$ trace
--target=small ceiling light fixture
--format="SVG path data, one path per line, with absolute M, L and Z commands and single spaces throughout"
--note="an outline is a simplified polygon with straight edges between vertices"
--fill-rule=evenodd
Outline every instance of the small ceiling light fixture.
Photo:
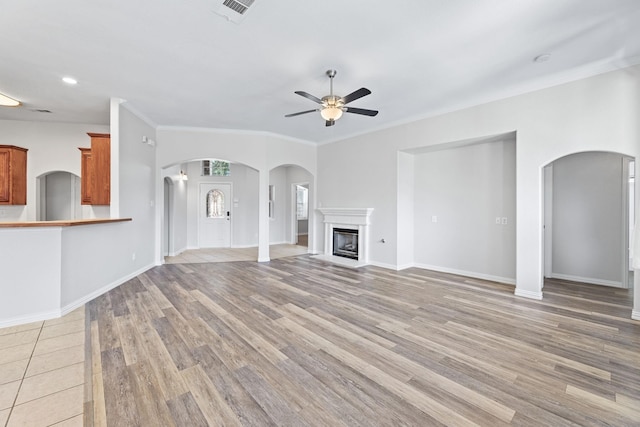
M 322 118 L 326 121 L 335 121 L 342 117 L 343 111 L 341 103 L 336 102 L 335 96 L 333 96 L 332 99 L 327 100 L 326 107 L 322 108 L 320 112 Z
M 71 85 L 75 85 L 79 82 L 75 79 L 67 76 L 68 77 L 63 77 L 62 80 L 65 83 Z
M 0 106 L 2 106 L 15 107 L 20 105 L 20 102 L 14 99 L 0 93 Z
M 534 62 L 539 63 L 547 62 L 550 59 L 551 55 L 552 54 L 544 53 L 546 54 L 541 54 L 537 56 L 533 59 Z
M 181 181 L 188 181 L 188 177 L 186 173 L 184 173 L 181 169 L 180 173 L 180 177 Z

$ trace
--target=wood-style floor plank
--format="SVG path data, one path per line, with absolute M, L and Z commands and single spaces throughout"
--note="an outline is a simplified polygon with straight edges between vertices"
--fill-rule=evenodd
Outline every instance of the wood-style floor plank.
M 600 426 L 640 426 L 640 323 L 630 320 L 632 291 L 548 279 L 542 302 L 515 297 L 509 285 L 413 268 L 398 272 L 370 266 L 354 270 L 327 264 L 304 255 L 264 263 L 246 262 L 171 264 L 154 268 L 87 304 L 89 394 L 86 405 L 92 414 L 85 417 L 85 425 L 242 426 L 503 426 L 507 425 Z

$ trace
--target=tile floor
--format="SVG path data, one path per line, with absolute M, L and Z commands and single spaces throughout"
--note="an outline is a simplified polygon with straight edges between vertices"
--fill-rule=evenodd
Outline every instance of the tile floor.
M 218 248 L 187 250 L 176 256 L 170 257 L 165 257 L 165 263 L 170 264 L 199 263 L 214 262 L 253 261 L 258 258 L 258 247 L 251 247 L 249 248 L 226 248 L 222 249 Z M 285 257 L 306 254 L 309 249 L 305 246 L 286 244 L 280 244 L 276 245 L 270 245 L 269 255 L 271 259 L 275 259 Z
M 83 306 L 61 318 L 0 329 L 0 427 L 27 426 L 31 427 L 46 426 L 68 427 L 73 426 L 83 426 L 84 374 L 85 308 Z

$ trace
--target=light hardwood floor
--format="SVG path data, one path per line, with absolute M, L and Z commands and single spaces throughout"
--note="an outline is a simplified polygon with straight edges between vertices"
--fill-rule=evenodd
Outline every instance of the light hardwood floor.
M 415 269 L 395 272 L 374 267 L 351 270 L 322 263 L 303 255 L 260 264 L 253 262 L 182 264 L 159 266 L 87 304 L 88 365 L 85 426 L 172 426 L 241 425 L 338 426 L 539 425 L 640 426 L 640 323 L 630 320 L 631 292 L 559 281 L 546 283 L 543 302 L 514 297 L 512 286 Z

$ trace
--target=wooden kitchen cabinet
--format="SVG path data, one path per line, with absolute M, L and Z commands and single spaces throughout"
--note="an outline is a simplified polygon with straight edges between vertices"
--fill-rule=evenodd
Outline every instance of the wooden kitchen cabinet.
M 91 148 L 78 148 L 81 152 L 81 196 L 83 205 L 110 205 L 110 134 L 87 133 L 91 139 Z
M 27 149 L 15 146 L 4 145 L 0 145 L 0 204 L 5 205 L 26 205 L 27 161 Z

